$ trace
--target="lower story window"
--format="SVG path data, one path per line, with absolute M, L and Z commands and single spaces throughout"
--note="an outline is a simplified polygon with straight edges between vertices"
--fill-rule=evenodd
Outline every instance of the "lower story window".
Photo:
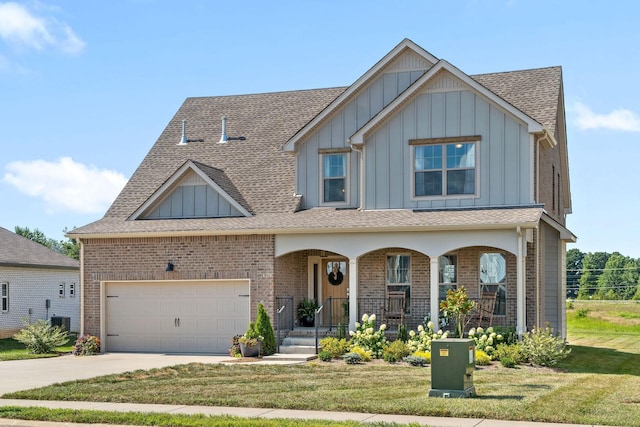
M 7 283 L 1 283 L 0 286 L 0 311 L 5 312 L 9 310 L 9 284 Z
M 453 254 L 439 256 L 439 300 L 441 301 L 446 299 L 447 291 L 457 289 L 457 255 Z
M 408 302 L 411 293 L 410 266 L 410 255 L 387 255 L 387 266 L 386 277 L 387 291 L 404 291 L 406 301 L 405 306 L 407 311 L 409 306 Z
M 496 292 L 496 302 L 494 312 L 495 315 L 506 315 L 506 256 L 502 253 L 482 253 L 480 257 L 480 292 Z

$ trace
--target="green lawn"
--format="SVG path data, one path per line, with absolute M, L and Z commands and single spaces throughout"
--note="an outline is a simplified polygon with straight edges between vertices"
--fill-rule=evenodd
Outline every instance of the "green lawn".
M 568 311 L 568 327 L 572 353 L 557 369 L 522 366 L 516 369 L 508 369 L 497 364 L 487 367 L 479 367 L 473 376 L 478 397 L 473 399 L 445 399 L 428 397 L 431 369 L 379 362 L 359 365 L 347 365 L 340 362 L 315 362 L 293 366 L 243 364 L 221 365 L 194 364 L 108 376 L 62 384 L 4 396 L 14 398 L 237 406 L 323 410 L 541 421 L 586 424 L 640 426 L 640 317 L 640 304 L 574 303 L 574 308 Z M 161 419 L 139 414 L 130 416 L 122 423 L 148 425 L 250 425 L 238 420 L 228 421 L 227 417 Z M 92 422 L 118 423 L 123 415 L 104 412 L 48 411 L 46 418 L 74 422 L 91 416 Z M 43 409 L 0 408 L 0 417 L 41 419 Z
M 65 345 L 57 348 L 55 353 L 45 354 L 33 354 L 27 351 L 24 345 L 12 338 L 0 339 L 0 361 L 41 358 L 56 357 L 61 354 L 73 352 L 74 345 L 76 338 L 76 334 L 70 334 L 69 339 Z

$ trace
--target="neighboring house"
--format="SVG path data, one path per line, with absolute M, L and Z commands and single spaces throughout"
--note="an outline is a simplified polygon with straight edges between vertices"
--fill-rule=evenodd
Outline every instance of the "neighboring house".
M 187 98 L 102 219 L 68 233 L 82 244 L 83 332 L 101 336 L 107 350 L 226 352 L 233 334 L 244 332 L 260 301 L 265 304 L 274 323 L 280 306 L 287 314 L 303 297 L 316 298 L 324 305 L 322 324 L 345 322 L 353 326 L 363 313 L 380 315 L 389 291 L 404 290 L 407 296 L 404 322 L 413 329 L 428 315 L 437 320 L 439 304 L 447 289 L 464 286 L 472 299 L 479 299 L 482 291 L 497 291 L 494 324 L 515 326 L 520 333 L 547 322 L 561 334 L 565 335 L 565 244 L 577 239 L 564 225 L 571 206 L 561 67 L 555 67 L 471 76 L 405 39 L 349 87 L 231 96 Z
M 25 321 L 32 322 L 41 319 L 49 320 L 53 317 L 70 318 L 70 331 L 79 331 L 80 327 L 79 311 L 80 305 L 80 289 L 79 262 L 54 251 L 40 244 L 0 227 L 0 338 L 10 337 L 23 328 Z

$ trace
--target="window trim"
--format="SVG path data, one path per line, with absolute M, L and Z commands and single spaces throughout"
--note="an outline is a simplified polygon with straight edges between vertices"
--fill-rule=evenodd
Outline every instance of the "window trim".
M 318 184 L 319 192 L 318 197 L 320 206 L 329 206 L 327 207 L 336 206 L 350 206 L 350 180 L 351 170 L 350 164 L 351 160 L 350 156 L 351 152 L 351 148 L 337 148 L 335 149 L 322 149 L 318 150 L 319 156 L 319 186 Z M 345 201 L 327 202 L 324 201 L 324 185 L 325 181 L 324 170 L 324 161 L 325 155 L 335 155 L 338 154 L 343 154 L 345 157 Z
M 66 285 L 64 282 L 60 282 L 58 286 L 58 294 L 59 298 L 65 298 L 65 293 Z
M 76 283 L 74 282 L 70 282 L 69 285 L 68 290 L 69 288 L 69 297 L 71 298 L 75 298 L 76 296 L 75 287 L 76 289 Z
M 9 284 L 8 282 L 0 282 L 0 312 L 4 313 L 9 312 L 10 295 Z M 4 294 L 3 289 L 6 289 L 6 295 Z
M 410 148 L 410 169 L 410 201 L 418 201 L 440 199 L 471 199 L 480 197 L 480 177 L 479 172 L 480 166 L 479 151 L 480 135 L 474 135 L 470 136 L 448 137 L 432 138 L 412 139 L 408 141 Z M 450 194 L 416 196 L 415 192 L 416 184 L 415 180 L 416 176 L 415 162 L 416 156 L 416 147 L 431 145 L 438 145 L 442 146 L 443 154 L 443 165 L 441 169 L 443 180 L 443 192 L 446 192 L 447 182 L 446 171 L 447 173 L 446 162 L 446 146 L 453 144 L 473 144 L 474 148 L 474 167 L 475 191 L 471 194 Z

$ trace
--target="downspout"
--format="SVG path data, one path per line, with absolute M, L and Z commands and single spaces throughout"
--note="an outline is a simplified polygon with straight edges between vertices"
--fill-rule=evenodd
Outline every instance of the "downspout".
M 85 336 L 85 311 L 84 288 L 84 245 L 82 240 L 78 239 L 80 247 L 80 336 Z

